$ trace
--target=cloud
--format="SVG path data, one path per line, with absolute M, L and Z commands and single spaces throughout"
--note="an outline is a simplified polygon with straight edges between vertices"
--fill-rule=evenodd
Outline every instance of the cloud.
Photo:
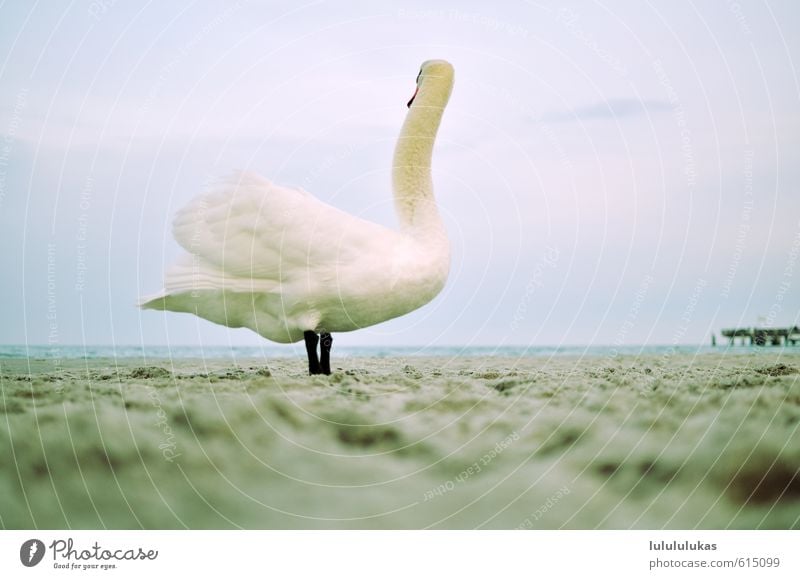
M 670 110 L 670 105 L 666 101 L 652 100 L 643 100 L 623 98 L 616 98 L 597 102 L 587 105 L 580 106 L 568 111 L 557 111 L 546 113 L 540 119 L 545 122 L 567 122 L 601 120 L 616 120 L 643 115 L 652 115 L 662 113 Z

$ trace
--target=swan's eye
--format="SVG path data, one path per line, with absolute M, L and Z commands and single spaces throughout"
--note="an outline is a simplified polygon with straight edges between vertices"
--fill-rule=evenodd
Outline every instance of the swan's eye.
M 419 80 L 421 76 L 422 70 L 420 70 L 416 79 L 416 84 L 419 84 Z

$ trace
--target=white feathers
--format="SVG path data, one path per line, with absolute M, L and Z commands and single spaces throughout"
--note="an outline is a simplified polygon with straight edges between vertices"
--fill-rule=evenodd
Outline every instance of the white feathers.
M 247 327 L 276 342 L 300 341 L 305 330 L 340 332 L 369 326 L 409 312 L 428 302 L 442 289 L 449 269 L 449 247 L 434 202 L 429 178 L 412 182 L 424 185 L 413 190 L 395 191 L 395 196 L 429 214 L 425 222 L 398 232 L 338 210 L 302 190 L 277 185 L 253 173 L 245 172 L 233 175 L 191 201 L 175 215 L 173 236 L 187 252 L 165 274 L 165 290 L 158 296 L 144 300 L 140 307 L 193 313 L 214 322 L 233 327 Z M 430 114 L 425 108 L 425 99 L 418 98 L 410 112 L 395 154 L 395 174 L 404 170 L 396 165 L 414 139 L 403 138 L 411 126 L 419 139 L 421 118 Z M 428 108 L 438 97 L 440 110 L 446 103 L 453 75 L 448 79 L 432 78 L 430 82 L 442 84 L 441 96 L 430 84 L 420 95 L 427 95 Z M 421 129 L 432 142 L 442 114 L 437 115 Z M 408 173 L 420 174 L 419 162 L 408 168 Z M 424 170 L 429 174 L 430 158 Z

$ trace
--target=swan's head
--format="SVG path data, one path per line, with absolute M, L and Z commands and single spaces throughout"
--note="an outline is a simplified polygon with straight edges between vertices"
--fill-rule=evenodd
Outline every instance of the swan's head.
M 414 94 L 406 105 L 410 108 L 417 97 L 420 93 L 431 94 L 443 107 L 449 98 L 452 87 L 454 76 L 454 70 L 451 64 L 444 60 L 429 60 L 422 63 L 416 82 L 416 88 Z

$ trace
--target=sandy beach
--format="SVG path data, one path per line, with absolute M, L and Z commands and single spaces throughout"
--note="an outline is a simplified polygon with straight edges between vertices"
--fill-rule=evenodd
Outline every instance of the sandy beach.
M 800 528 L 800 352 L 763 353 L 539 358 L 352 358 L 335 360 L 335 375 L 308 377 L 303 360 L 157 360 L 143 364 L 140 359 L 50 360 L 5 359 L 0 362 L 0 526 L 8 529 L 31 528 L 578 528 Z

